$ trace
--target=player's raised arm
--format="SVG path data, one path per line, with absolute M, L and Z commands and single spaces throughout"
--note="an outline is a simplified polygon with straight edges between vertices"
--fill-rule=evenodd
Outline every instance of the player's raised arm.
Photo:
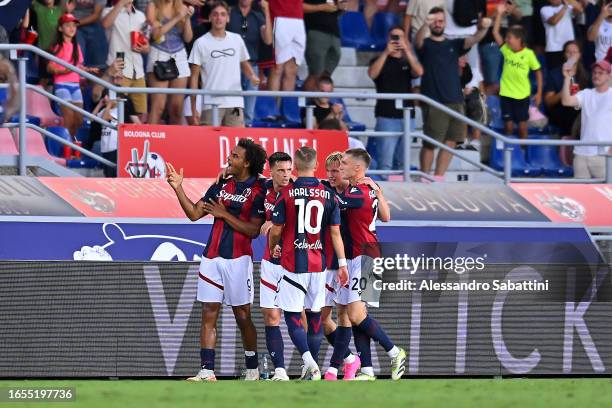
M 183 168 L 180 169 L 180 173 L 176 171 L 171 163 L 166 163 L 167 173 L 166 179 L 175 192 L 182 208 L 187 217 L 192 221 L 196 221 L 208 214 L 207 213 L 201 200 L 194 204 L 186 195 L 182 186 L 183 176 Z
M 391 220 L 391 215 L 390 208 L 382 192 L 382 188 L 369 177 L 365 177 L 358 182 L 360 183 L 365 184 L 371 187 L 376 194 L 378 201 L 378 219 L 383 222 L 387 222 Z

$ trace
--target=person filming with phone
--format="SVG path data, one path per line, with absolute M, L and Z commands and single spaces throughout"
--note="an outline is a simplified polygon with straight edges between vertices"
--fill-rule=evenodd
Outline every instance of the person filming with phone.
M 602 0 L 601 12 L 594 23 L 589 29 L 587 35 L 587 39 L 590 41 L 595 42 L 595 60 L 598 61 L 603 60 L 612 46 L 612 0 Z
M 416 56 L 411 45 L 408 41 L 404 31 L 400 26 L 390 28 L 388 35 L 388 41 L 385 50 L 376 58 L 371 61 L 368 71 L 369 77 L 374 81 L 377 93 L 412 93 L 411 83 L 413 78 L 423 75 L 423 68 Z M 378 99 L 375 108 L 376 124 L 375 131 L 388 131 L 403 132 L 403 110 L 395 108 L 395 101 Z M 376 148 L 376 169 L 383 170 L 391 170 L 394 166 L 394 156 L 399 167 L 403 168 L 399 146 L 402 139 L 398 136 L 392 137 L 378 138 Z

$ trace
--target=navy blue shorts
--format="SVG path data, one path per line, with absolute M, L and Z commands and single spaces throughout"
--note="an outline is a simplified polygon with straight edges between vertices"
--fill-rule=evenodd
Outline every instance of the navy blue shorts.
M 528 121 L 529 117 L 529 111 L 530 101 L 529 97 L 521 100 L 514 99 L 502 96 L 501 95 L 500 102 L 501 106 L 502 118 L 504 122 L 524 122 Z

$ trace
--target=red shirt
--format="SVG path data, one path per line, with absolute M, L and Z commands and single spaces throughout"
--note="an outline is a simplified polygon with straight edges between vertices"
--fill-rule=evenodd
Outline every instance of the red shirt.
M 267 192 L 264 202 L 265 216 L 266 221 L 271 221 L 272 217 L 272 211 L 274 207 L 278 194 L 274 189 L 271 180 Z M 280 258 L 272 258 L 271 255 L 269 245 L 269 235 L 266 240 L 266 243 L 264 251 L 263 260 L 265 260 L 275 264 L 280 264 Z
M 279 17 L 294 18 L 299 19 L 303 19 L 304 15 L 303 8 L 303 0 L 269 0 L 270 13 L 272 18 Z
M 338 195 L 338 199 L 340 204 L 342 221 L 341 228 L 345 249 L 345 254 L 347 259 L 353 259 L 361 255 L 366 255 L 374 258 L 379 256 L 375 226 L 378 213 L 378 199 L 374 191 L 370 186 L 363 184 L 356 185 L 358 186 L 349 185 L 343 193 Z

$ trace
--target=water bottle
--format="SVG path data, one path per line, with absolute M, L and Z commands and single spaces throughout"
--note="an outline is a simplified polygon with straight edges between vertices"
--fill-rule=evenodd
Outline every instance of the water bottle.
M 260 379 L 265 380 L 269 379 L 270 375 L 269 370 L 268 358 L 268 354 L 266 353 L 262 353 L 260 359 L 260 370 L 259 368 L 260 374 Z

